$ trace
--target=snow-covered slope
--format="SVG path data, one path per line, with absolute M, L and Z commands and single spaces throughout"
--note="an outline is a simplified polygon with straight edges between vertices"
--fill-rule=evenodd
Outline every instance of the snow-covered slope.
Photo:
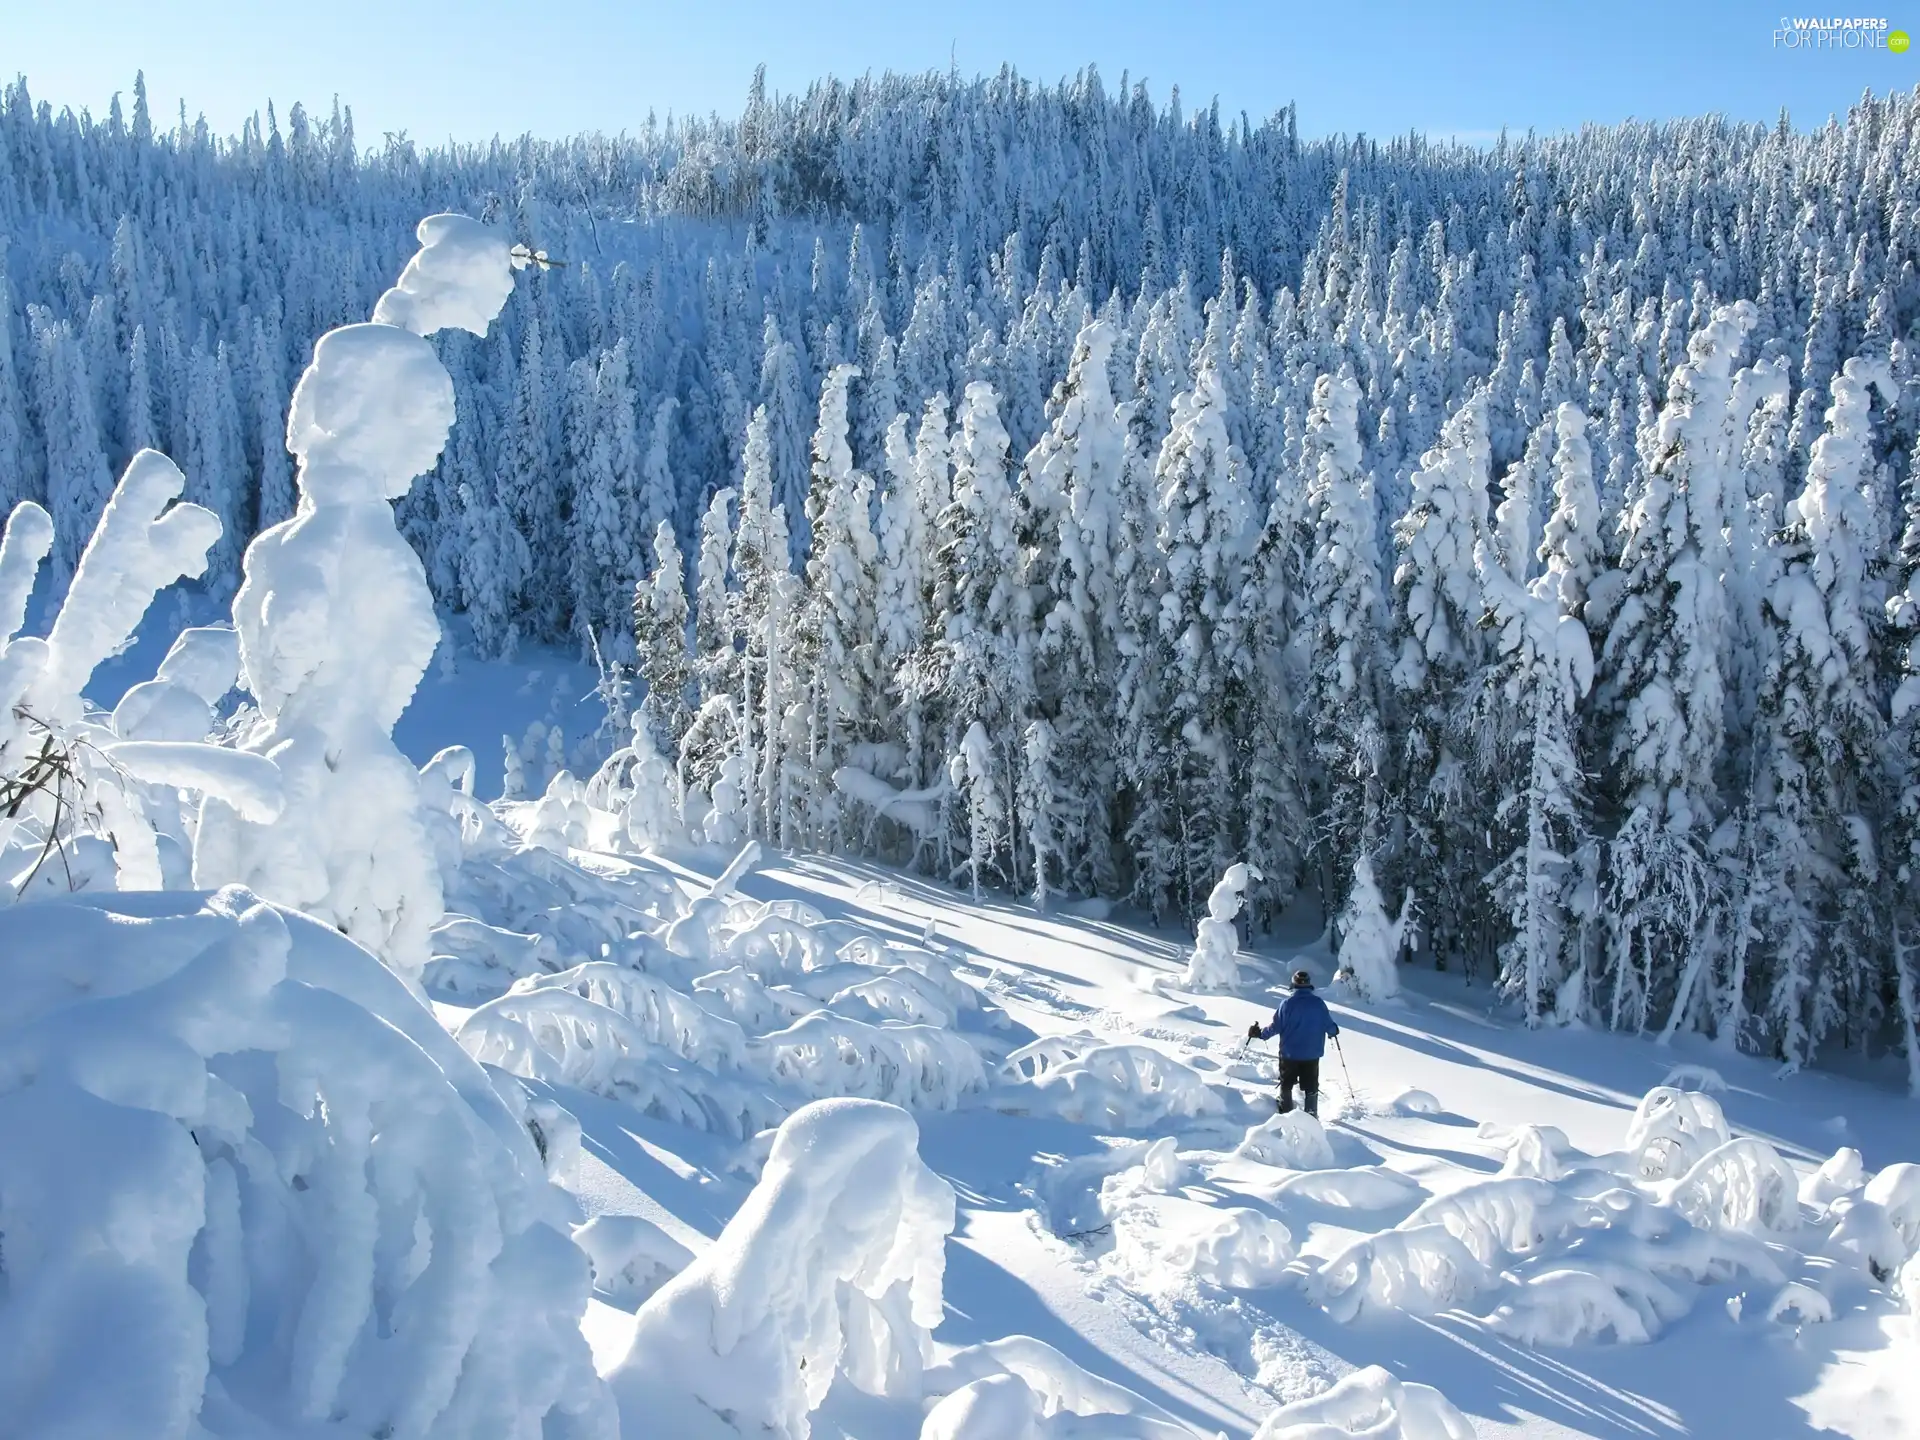
M 1295 963 L 1332 968 L 1311 937 L 1243 950 L 1240 994 L 1185 994 L 1186 938 L 964 896 L 853 862 L 780 859 L 722 877 L 726 854 L 683 854 L 674 861 L 505 848 L 465 873 L 496 877 L 474 901 L 504 928 L 541 931 L 534 893 L 499 878 L 531 871 L 575 892 L 554 914 L 607 913 L 624 893 L 636 929 L 602 961 L 553 975 L 593 939 L 561 936 L 504 999 L 438 988 L 442 1013 L 471 1052 L 516 1070 L 581 1122 L 581 1161 L 568 1186 L 611 1239 L 587 1328 L 606 1369 L 631 1375 L 634 1305 L 642 1347 L 662 1322 L 643 1302 L 740 1214 L 769 1206 L 753 1189 L 767 1141 L 743 1138 L 809 1098 L 835 1091 L 900 1101 L 916 1115 L 919 1156 L 957 1197 L 940 1320 L 914 1378 L 864 1394 L 845 1367 L 810 1420 L 812 1434 L 882 1439 L 938 1434 L 1160 1434 L 1148 1422 L 1240 1436 L 1341 1434 L 1434 1435 L 1796 1434 L 1903 1435 L 1920 1397 L 1901 1362 L 1918 1337 L 1892 1278 L 1920 1235 L 1920 1174 L 1895 1163 L 1915 1152 L 1908 1101 L 1831 1075 L 1778 1080 L 1758 1062 L 1575 1030 L 1529 1031 L 1490 1013 L 1486 992 L 1411 970 L 1399 1002 L 1368 1009 L 1332 991 L 1344 1049 L 1325 1063 L 1324 1125 L 1271 1114 L 1268 1058 L 1241 1045 Z M 1100 1429 L 1022 1430 L 1010 1419 L 1063 1374 L 1088 1391 L 1066 1409 L 1106 1410 L 1100 1386 L 1123 1386 L 1134 1414 Z M 1009 1335 L 1050 1346 L 1021 1394 L 940 1398 L 955 1380 L 1002 1373 Z M 447 959 L 427 975 L 487 989 L 488 971 Z M 1317 1409 L 1273 1414 L 1375 1364 Z M 745 1405 L 761 1363 L 720 1368 Z M 818 1246 L 832 1191 L 795 1230 Z M 535 824 L 529 805 L 507 811 L 513 826 Z M 1370 1429 L 1387 1405 L 1400 1428 Z

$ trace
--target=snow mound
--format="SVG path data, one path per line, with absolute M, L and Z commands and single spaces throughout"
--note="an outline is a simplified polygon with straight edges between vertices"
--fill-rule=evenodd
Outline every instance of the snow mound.
M 1279 1168 L 1302 1171 L 1331 1169 L 1337 1163 L 1324 1129 L 1317 1119 L 1299 1110 L 1271 1116 L 1247 1130 L 1234 1152 L 1239 1156 Z
M 1052 1346 L 1030 1336 L 1016 1335 L 959 1350 L 923 1372 L 926 1394 L 943 1398 L 929 1411 L 921 1430 L 921 1440 L 1000 1440 L 1003 1435 L 1029 1435 L 1041 1440 L 1190 1440 L 1194 1433 L 1144 1397 L 1084 1370 Z M 1003 1382 L 1013 1380 L 1028 1392 L 1024 1398 Z M 1011 1430 L 995 1429 L 995 1424 L 1010 1424 Z
M 1388 1107 L 1391 1113 L 1406 1117 L 1438 1115 L 1445 1112 L 1438 1099 L 1428 1092 L 1417 1088 L 1410 1088 L 1403 1091 L 1391 1100 Z
M 1525 1124 L 1508 1127 L 1487 1122 L 1479 1127 L 1477 1134 L 1504 1152 L 1502 1174 L 1553 1180 L 1561 1178 L 1565 1171 L 1564 1157 L 1572 1150 L 1571 1141 L 1558 1126 Z
M 1352 1373 L 1321 1395 L 1282 1407 L 1268 1416 L 1254 1436 L 1254 1440 L 1343 1440 L 1360 1435 L 1372 1440 L 1474 1440 L 1475 1430 L 1464 1416 L 1433 1387 L 1398 1380 L 1382 1367 L 1370 1366 Z
M 919 1160 L 917 1126 L 904 1110 L 868 1100 L 832 1100 L 806 1106 L 782 1124 L 760 1182 L 711 1247 L 639 1309 L 629 1351 L 609 1375 L 629 1434 L 668 1433 L 687 1437 L 749 1433 L 808 1440 L 811 1416 L 839 1374 L 865 1393 L 888 1397 L 919 1396 L 931 1345 L 928 1331 L 941 1319 L 945 1240 L 954 1223 L 954 1192 Z
M 573 1239 L 588 1256 L 592 1266 L 594 1290 L 615 1304 L 631 1308 L 646 1300 L 690 1263 L 694 1256 L 682 1243 L 642 1216 L 603 1214 L 572 1230 Z
M 7 1284 L 0 1291 L 0 1406 L 22 1434 L 94 1435 L 249 1435 L 332 1421 L 363 1435 L 612 1437 L 614 1412 L 579 1330 L 589 1282 L 584 1259 L 557 1224 L 568 1202 L 548 1181 L 534 1138 L 490 1081 L 375 958 L 322 923 L 268 906 L 237 886 L 212 894 L 95 895 L 0 910 L 0 1183 Z

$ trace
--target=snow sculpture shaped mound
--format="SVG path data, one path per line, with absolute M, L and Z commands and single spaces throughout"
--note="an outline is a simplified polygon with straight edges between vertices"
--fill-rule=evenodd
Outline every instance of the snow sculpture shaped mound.
M 1257 870 L 1244 863 L 1237 863 L 1227 868 L 1209 896 L 1208 914 L 1197 923 L 1195 945 L 1185 974 L 1188 989 L 1235 992 L 1239 989 L 1238 935 L 1235 923 L 1252 880 L 1262 878 Z
M 918 1129 L 906 1111 L 869 1100 L 833 1100 L 808 1105 L 781 1125 L 759 1184 L 711 1247 L 640 1308 L 629 1352 L 610 1375 L 628 1433 L 694 1437 L 762 1434 L 808 1440 L 811 1415 L 839 1374 L 870 1395 L 915 1397 L 931 1354 L 930 1329 L 941 1320 L 945 1240 L 955 1221 L 954 1192 L 918 1158 Z
M 7 1233 L 0 1303 L 0 1412 L 25 1435 L 275 1435 L 330 1422 L 358 1434 L 421 1437 L 612 1437 L 614 1410 L 578 1328 L 589 1286 L 585 1259 L 555 1224 L 565 1198 L 548 1184 L 535 1143 L 491 1083 L 375 958 L 323 924 L 265 905 L 237 886 L 209 896 L 171 893 L 77 898 L 0 910 L 0 1209 Z
M 462 216 L 438 215 L 419 223 L 420 250 L 376 307 L 372 323 L 345 326 L 322 336 L 291 400 L 286 445 L 298 462 L 299 510 L 252 542 L 233 612 L 247 684 L 259 706 L 260 723 L 244 748 L 273 756 L 284 774 L 290 803 L 277 823 L 261 823 L 228 807 L 209 805 L 195 858 L 196 884 L 239 881 L 321 917 L 372 949 L 404 976 L 415 979 L 429 958 L 428 934 L 443 912 L 441 881 L 423 812 L 419 775 L 392 744 L 391 733 L 441 638 L 422 563 L 396 528 L 390 503 L 435 463 L 454 421 L 453 383 L 424 336 L 451 325 L 483 336 L 511 288 L 511 260 L 506 236 Z
M 1253 1440 L 1339 1440 L 1351 1436 L 1364 1436 L 1371 1440 L 1474 1440 L 1474 1427 L 1439 1391 L 1424 1385 L 1400 1381 L 1380 1366 L 1371 1366 L 1348 1375 L 1323 1394 L 1285 1406 L 1267 1417 Z

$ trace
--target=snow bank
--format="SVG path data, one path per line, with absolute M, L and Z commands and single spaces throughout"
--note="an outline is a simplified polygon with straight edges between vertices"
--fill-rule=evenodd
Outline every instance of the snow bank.
M 747 1433 L 807 1440 L 811 1416 L 838 1375 L 869 1394 L 910 1398 L 921 1394 L 921 1373 L 930 1354 L 929 1329 L 941 1320 L 944 1243 L 954 1221 L 954 1193 L 918 1158 L 918 1129 L 905 1110 L 869 1101 L 835 1100 L 808 1105 L 782 1124 L 759 1184 L 712 1245 L 638 1311 L 630 1350 L 610 1374 L 627 1433 L 688 1435 Z
M 1256 1433 L 1253 1440 L 1344 1440 L 1360 1435 L 1370 1440 L 1472 1440 L 1476 1433 L 1469 1422 L 1436 1388 L 1399 1380 L 1380 1366 L 1371 1366 L 1351 1373 L 1323 1394 L 1282 1407 L 1268 1416 Z
M 594 1289 L 615 1304 L 633 1308 L 647 1299 L 690 1263 L 694 1256 L 682 1243 L 642 1216 L 603 1214 L 572 1230 L 573 1238 L 591 1260 Z
M 218 893 L 83 897 L 0 910 L 0 1212 L 6 1218 L 5 1287 L 0 1289 L 0 1412 L 25 1435 L 279 1434 L 306 1423 L 335 1422 L 363 1435 L 612 1437 L 615 1415 L 578 1329 L 589 1285 L 584 1258 L 553 1223 L 565 1199 L 547 1184 L 536 1145 L 485 1076 L 373 957 L 329 928 L 231 887 Z

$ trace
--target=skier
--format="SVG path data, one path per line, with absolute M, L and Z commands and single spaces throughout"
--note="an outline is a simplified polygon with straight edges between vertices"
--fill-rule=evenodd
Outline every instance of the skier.
M 1315 992 L 1310 974 L 1304 968 L 1293 973 L 1291 993 L 1280 1002 L 1270 1023 L 1265 1028 L 1256 1023 L 1249 1027 L 1248 1038 L 1266 1040 L 1277 1033 L 1280 1038 L 1280 1054 L 1278 1112 L 1284 1115 L 1294 1108 L 1293 1093 L 1296 1083 L 1302 1088 L 1305 1113 L 1317 1119 L 1319 1069 L 1327 1039 L 1340 1033 L 1324 1001 Z

